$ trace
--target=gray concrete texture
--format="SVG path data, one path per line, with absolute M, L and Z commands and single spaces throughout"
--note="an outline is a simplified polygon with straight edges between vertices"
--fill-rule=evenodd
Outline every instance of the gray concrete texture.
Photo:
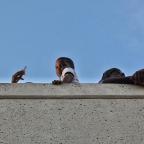
M 80 86 L 72 85 L 55 86 L 39 84 L 16 84 L 12 85 L 6 84 L 2 84 L 2 88 L 0 84 L 0 96 L 4 97 L 4 91 L 6 98 L 0 99 L 0 144 L 144 144 L 144 100 L 142 95 L 144 95 L 142 87 L 123 85 L 100 85 L 90 84 L 92 85 L 85 84 Z M 103 96 L 100 100 L 97 93 L 91 92 L 95 86 Z M 34 89 L 37 89 L 41 92 L 45 99 L 41 99 L 41 95 L 37 94 L 36 93 L 37 97 L 32 99 L 35 93 Z M 132 91 L 134 89 L 133 99 L 126 98 Z M 113 88 L 117 88 L 117 95 L 113 96 L 115 92 L 112 91 Z M 46 96 L 46 90 L 42 92 L 41 88 L 45 89 L 46 87 L 48 92 Z M 62 98 L 54 98 L 54 96 L 59 94 Z M 78 91 L 79 87 L 83 90 L 84 88 L 86 92 Z M 90 94 L 93 94 L 93 98 L 89 99 Z M 30 97 L 24 97 L 24 95 L 27 95 L 30 94 Z M 127 96 L 125 98 L 119 97 L 123 95 Z M 71 88 L 74 92 L 67 90 Z M 59 93 L 60 89 L 62 89 L 62 93 Z M 13 99 L 15 94 L 17 99 Z M 114 96 L 114 99 L 112 97 L 108 98 L 106 97 Z M 54 89 L 54 94 L 51 90 Z M 83 95 L 82 94 L 86 97 L 79 97 Z M 72 100 L 72 95 L 75 97 Z M 67 94 L 68 98 L 62 96 L 66 96 Z M 20 98 L 23 97 L 24 99 Z
M 42 99 L 97 99 L 99 98 L 106 99 L 113 98 L 111 99 L 118 98 L 124 98 L 122 99 L 129 98 L 144 98 L 144 87 L 140 86 L 129 85 L 109 84 L 80 84 L 76 85 L 72 84 L 65 84 L 57 86 L 54 86 L 50 84 L 32 84 L 34 83 L 29 84 L 25 83 L 27 84 L 0 84 L 0 99 L 8 99 L 6 98 L 15 99 L 22 99 L 26 98 L 27 99 L 35 98 Z

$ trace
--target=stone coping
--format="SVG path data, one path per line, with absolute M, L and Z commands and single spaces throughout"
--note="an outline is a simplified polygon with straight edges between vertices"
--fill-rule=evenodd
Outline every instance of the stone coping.
M 76 84 L 78 85 L 72 84 L 66 84 L 55 86 L 51 84 L 45 83 L 26 83 L 14 84 L 0 83 L 0 99 L 144 99 L 144 87 L 142 86 L 129 85 L 117 84 L 93 84 L 89 83 L 85 84 Z

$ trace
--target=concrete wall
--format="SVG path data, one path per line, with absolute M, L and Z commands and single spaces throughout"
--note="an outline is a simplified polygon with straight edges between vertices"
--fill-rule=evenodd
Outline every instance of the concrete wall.
M 54 86 L 47 84 L 0 84 L 0 144 L 144 144 L 144 89 L 143 87 L 127 85 L 112 85 L 108 84 L 102 85 L 93 84 L 71 85 Z

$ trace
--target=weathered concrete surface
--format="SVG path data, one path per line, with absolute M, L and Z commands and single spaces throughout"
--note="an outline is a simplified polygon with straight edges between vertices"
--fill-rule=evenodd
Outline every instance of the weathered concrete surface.
M 142 87 L 115 85 L 94 85 L 82 85 L 80 86 L 84 93 L 78 90 L 77 86 L 71 85 L 71 89 L 70 89 L 69 85 L 61 86 L 57 86 L 43 85 L 32 85 L 32 89 L 29 84 L 27 85 L 8 85 L 3 84 L 1 88 L 0 84 L 0 96 L 4 96 L 4 90 L 6 97 L 5 99 L 0 99 L 0 144 L 144 144 L 144 99 L 139 99 L 144 95 Z M 92 94 L 93 87 L 99 90 L 99 94 L 107 97 L 106 92 L 107 90 L 109 96 L 114 96 L 114 99 L 109 99 L 105 98 L 97 99 L 97 93 L 93 95 L 93 99 L 89 99 L 86 95 L 84 98 L 86 99 L 77 99 L 76 97 L 82 96 L 82 93 L 88 95 Z M 128 96 L 134 89 L 135 95 L 134 99 L 127 99 L 127 97 L 123 97 L 123 99 L 116 99 L 118 94 L 118 97 L 124 95 Z M 54 96 L 55 94 L 63 96 L 62 93 L 66 96 L 64 92 L 66 92 L 67 96 L 71 95 L 70 99 L 60 98 L 56 99 Z M 46 95 L 46 91 L 43 93 L 46 99 L 40 99 L 42 91 L 41 88 L 47 88 L 48 93 Z M 24 95 L 24 89 L 26 95 L 31 94 L 30 99 L 21 99 Z M 31 99 L 36 93 L 38 99 Z M 16 94 L 17 99 L 7 99 L 14 96 Z M 115 87 L 117 91 L 110 91 Z M 38 95 L 34 90 L 35 89 L 39 91 Z M 49 91 L 54 89 L 54 93 Z M 75 99 L 71 99 L 73 94 Z M 68 89 L 73 90 L 74 91 L 68 91 Z M 60 87 L 62 90 L 60 94 Z M 26 92 L 26 89 L 30 90 Z M 129 94 L 125 93 L 129 91 Z M 117 92 L 117 95 L 114 95 Z
M 140 86 L 129 85 L 109 84 L 80 84 L 76 85 L 72 84 L 58 86 L 54 86 L 50 84 L 0 84 L 0 99 L 7 98 L 5 99 L 10 98 L 14 99 L 18 98 L 19 99 L 28 98 L 49 99 L 74 99 L 90 99 L 107 98 L 105 99 L 114 98 L 139 98 L 144 98 L 144 87 Z

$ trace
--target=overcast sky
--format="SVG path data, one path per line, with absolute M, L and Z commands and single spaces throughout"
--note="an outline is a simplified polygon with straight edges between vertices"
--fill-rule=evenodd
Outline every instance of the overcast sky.
M 50 83 L 53 79 L 57 79 L 55 72 L 55 60 L 61 56 L 66 56 L 72 58 L 75 63 L 76 71 L 81 82 L 97 82 L 101 77 L 104 71 L 112 67 L 117 67 L 123 70 L 129 76 L 139 69 L 144 68 L 144 1 L 142 0 L 1 0 L 0 3 L 0 76 L 0 82 L 10 82 L 12 74 L 26 65 L 27 67 L 27 74 L 24 82 L 32 81 L 33 82 L 45 82 Z

